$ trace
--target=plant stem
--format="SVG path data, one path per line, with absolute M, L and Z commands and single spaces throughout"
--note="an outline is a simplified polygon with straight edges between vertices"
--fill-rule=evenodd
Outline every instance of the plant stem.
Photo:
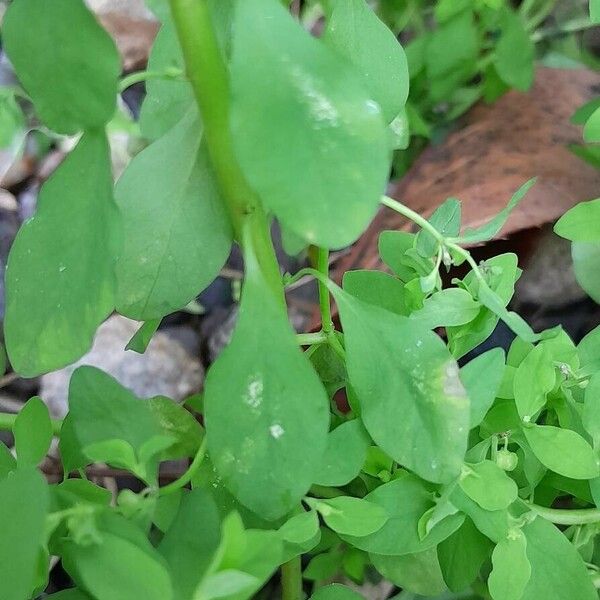
M 192 87 L 204 123 L 204 136 L 210 160 L 229 214 L 235 237 L 242 247 L 246 239 L 250 242 L 264 278 L 274 294 L 284 303 L 283 288 L 278 264 L 270 236 L 269 223 L 259 199 L 246 180 L 235 155 L 229 123 L 230 103 L 229 77 L 213 26 L 207 0 L 170 0 L 171 9 L 184 57 L 187 76 Z
M 331 310 L 329 290 L 324 282 L 318 279 L 318 286 L 320 310 L 322 323 L 322 331 L 328 336 L 334 329 Z M 322 248 L 317 248 L 317 270 L 327 278 L 329 274 L 329 250 Z
M 297 334 L 296 338 L 299 345 L 302 346 L 309 346 L 315 344 L 322 343 L 327 341 L 327 335 L 323 332 L 317 332 L 314 333 Z
M 184 74 L 182 70 L 177 68 L 173 68 L 161 71 L 139 71 L 125 76 L 119 81 L 118 92 L 121 93 L 128 88 L 137 83 L 151 79 L 176 79 L 181 78 Z
M 302 574 L 301 557 L 297 556 L 281 566 L 282 600 L 303 600 L 302 579 Z
M 206 436 L 205 436 L 198 451 L 189 467 L 183 475 L 174 481 L 165 486 L 161 487 L 159 491 L 159 496 L 168 495 L 177 491 L 189 483 L 198 469 L 201 465 L 206 454 Z
M 600 509 L 557 509 L 549 508 L 530 503 L 526 503 L 529 509 L 541 517 L 549 521 L 558 525 L 572 525 L 600 523 Z
M 432 235 L 436 240 L 442 244 L 444 244 L 445 240 L 444 236 L 432 225 L 423 217 L 411 209 L 399 202 L 387 196 L 384 196 L 380 199 L 382 204 L 404 216 Z
M 10 413 L 0 413 L 0 430 L 11 431 L 13 430 L 16 419 L 18 415 Z M 52 428 L 54 436 L 59 437 L 63 422 L 61 419 L 51 419 Z

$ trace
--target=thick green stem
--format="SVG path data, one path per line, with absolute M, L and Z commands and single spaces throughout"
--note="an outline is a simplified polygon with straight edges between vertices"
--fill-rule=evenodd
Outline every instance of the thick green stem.
M 200 447 L 189 467 L 183 475 L 176 480 L 167 485 L 160 488 L 160 496 L 168 495 L 179 490 L 188 484 L 192 479 L 194 475 L 202 463 L 206 453 L 206 437 L 204 437 Z
M 0 430 L 11 431 L 13 430 L 17 415 L 8 413 L 0 413 Z M 59 419 L 52 419 L 51 422 L 54 436 L 58 437 L 60 433 L 62 427 L 63 421 Z
M 207 0 L 170 0 L 171 10 L 184 56 L 186 73 L 191 85 L 201 114 L 204 127 L 204 140 L 226 206 L 229 213 L 235 236 L 239 243 L 249 240 L 264 277 L 274 293 L 283 301 L 283 290 L 280 272 L 270 236 L 269 222 L 259 199 L 246 180 L 235 155 L 230 128 L 230 99 L 228 71 L 214 30 Z
M 557 509 L 549 508 L 530 503 L 526 503 L 529 509 L 541 517 L 549 521 L 558 525 L 579 525 L 596 523 L 600 523 L 600 509 Z
M 323 281 L 318 280 L 318 286 L 320 310 L 322 323 L 322 331 L 328 336 L 334 329 L 331 310 L 329 290 Z M 324 248 L 317 248 L 317 270 L 327 278 L 329 274 L 329 251 Z
M 302 579 L 302 574 L 301 557 L 297 556 L 281 566 L 281 572 L 282 594 L 282 600 L 303 600 Z

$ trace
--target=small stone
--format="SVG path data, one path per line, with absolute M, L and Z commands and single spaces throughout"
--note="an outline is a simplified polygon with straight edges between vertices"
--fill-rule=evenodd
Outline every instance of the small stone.
M 161 329 L 156 333 L 144 354 L 123 350 L 139 327 L 140 323 L 115 314 L 101 325 L 98 331 L 91 351 L 74 364 L 55 372 L 44 375 L 41 379 L 40 395 L 48 406 L 53 417 L 62 418 L 68 410 L 68 387 L 71 375 L 76 368 L 82 365 L 92 365 L 105 371 L 140 397 L 145 398 L 163 395 L 178 401 L 200 390 L 204 377 L 204 369 L 197 352 L 192 354 L 189 342 L 184 344 L 180 340 L 193 334 L 181 336 L 177 339 Z

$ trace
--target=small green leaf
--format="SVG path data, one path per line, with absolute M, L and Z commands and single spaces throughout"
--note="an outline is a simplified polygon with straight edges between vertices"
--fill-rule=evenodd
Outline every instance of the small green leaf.
M 90 591 L 96 600 L 130 600 L 135 597 L 142 597 L 146 600 L 170 600 L 174 599 L 172 583 L 168 571 L 160 560 L 157 552 L 149 545 L 142 549 L 131 540 L 103 530 L 100 544 L 83 545 L 68 541 L 63 546 L 63 555 L 67 570 L 81 586 Z
M 539 426 L 535 425 L 523 428 L 525 436 L 535 455 L 543 465 L 561 475 L 575 479 L 592 479 L 599 475 L 598 459 L 591 447 L 580 435 L 573 431 L 552 426 Z
M 585 390 L 585 397 L 582 415 L 582 421 L 586 430 L 590 435 L 595 449 L 600 449 L 600 373 L 596 373 L 591 378 Z
M 422 308 L 411 313 L 410 319 L 429 329 L 448 326 L 460 326 L 468 323 L 477 317 L 481 308 L 481 304 L 474 300 L 471 294 L 462 288 L 449 288 L 434 293 L 425 300 Z
M 565 536 L 552 524 L 540 518 L 536 519 L 524 526 L 523 531 L 527 539 L 527 558 L 531 566 L 531 575 L 523 594 L 520 600 L 562 600 L 568 598 L 580 600 L 597 600 L 597 594 L 581 556 Z
M 407 315 L 408 311 L 405 305 L 405 296 L 406 294 L 403 283 L 396 278 L 386 273 L 380 271 L 359 270 L 345 272 L 343 278 L 343 289 L 352 295 L 367 303 L 375 305 L 398 314 Z
M 495 348 L 484 353 L 472 360 L 460 370 L 460 377 L 470 401 L 470 429 L 474 428 L 482 422 L 493 403 L 499 390 L 505 370 L 505 358 L 504 351 L 500 348 Z
M 516 484 L 496 463 L 489 460 L 485 460 L 479 463 L 466 465 L 460 480 L 460 487 L 468 496 L 484 509 L 490 511 L 502 510 L 508 507 L 516 500 L 518 493 L 518 488 Z
M 144 322 L 128 343 L 125 350 L 131 350 L 138 353 L 144 354 L 153 336 L 157 331 L 162 319 L 154 319 L 149 321 Z
M 494 238 L 501 230 L 511 213 L 516 208 L 536 182 L 535 178 L 528 181 L 519 188 L 511 198 L 507 206 L 492 219 L 483 225 L 474 229 L 467 228 L 460 237 L 460 244 L 477 244 Z
M 156 77 L 146 80 L 146 93 L 140 114 L 140 128 L 142 133 L 148 140 L 155 141 L 164 135 L 178 123 L 185 115 L 193 104 L 193 93 L 189 82 L 182 78 L 166 78 Z M 184 67 L 183 55 L 168 8 L 162 16 L 162 25 L 155 39 L 148 61 L 148 71 L 159 73 L 179 69 L 183 71 Z
M 492 554 L 492 562 L 493 568 L 488 580 L 488 588 L 493 600 L 520 600 L 531 575 L 531 565 L 526 555 L 527 540 L 524 534 L 519 529 L 514 529 L 509 532 L 509 536 L 500 541 L 496 546 Z
M 335 0 L 323 38 L 326 43 L 350 61 L 364 77 L 365 84 L 373 99 L 381 106 L 386 122 L 391 122 L 405 106 L 409 91 L 409 79 L 407 59 L 403 49 L 394 35 L 375 14 L 364 0 Z
M 209 370 L 205 386 L 205 419 L 210 457 L 225 484 L 240 502 L 266 519 L 273 520 L 289 512 L 307 492 L 321 463 L 326 446 L 329 420 L 327 395 L 305 354 L 301 352 L 279 299 L 272 296 L 250 250 L 246 254 L 246 276 L 237 324 L 230 344 Z
M 123 217 L 124 229 L 124 246 L 116 266 L 117 284 L 117 308 L 120 313 L 138 320 L 158 319 L 187 305 L 217 276 L 229 253 L 232 241 L 230 225 L 209 166 L 206 150 L 200 147 L 201 130 L 195 111 L 190 111 L 173 129 L 134 158 L 116 185 L 115 196 Z
M 333 584 L 319 588 L 316 593 L 311 596 L 310 600 L 360 600 L 363 598 L 359 594 L 349 588 L 339 584 Z
M 491 543 L 475 526 L 470 518 L 467 518 L 458 530 L 445 540 L 440 543 L 437 550 L 440 565 L 444 580 L 451 591 L 456 592 L 461 592 L 470 586 L 476 578 L 484 562 L 490 553 Z
M 322 516 L 326 524 L 333 530 L 340 534 L 362 537 L 370 535 L 381 529 L 388 519 L 387 511 L 381 506 L 363 499 L 347 496 L 341 496 L 327 500 L 317 500 L 307 497 L 306 502 L 318 511 Z
M 388 454 L 398 462 L 431 482 L 448 482 L 460 473 L 468 436 L 469 403 L 459 378 L 457 365 L 438 336 L 406 318 L 362 302 L 330 283 L 330 290 L 336 299 L 344 331 L 347 356 L 347 368 L 350 382 L 360 402 L 361 418 L 373 440 Z
M 107 33 L 97 22 L 82 0 L 54 0 L 50 3 L 45 0 L 17 0 L 9 6 L 3 22 L 3 44 L 20 81 L 33 101 L 40 119 L 54 131 L 65 134 L 73 134 L 80 130 L 87 130 L 99 128 L 109 121 L 115 109 L 117 92 L 117 81 L 120 71 L 120 61 L 115 45 Z M 76 231 L 75 223 L 68 222 Z
M 35 573 L 40 551 L 45 540 L 45 520 L 49 502 L 47 485 L 42 476 L 35 469 L 23 468 L 16 471 L 0 482 L 0 529 L 2 533 L 0 545 L 0 597 L 4 600 L 23 600 L 31 597 L 35 586 Z
M 6 274 L 7 301 L 5 323 L 6 346 L 12 366 L 21 375 L 30 377 L 62 367 L 77 360 L 90 348 L 96 329 L 114 308 L 114 279 L 113 266 L 119 230 L 118 213 L 112 197 L 112 178 L 107 140 L 102 132 L 85 133 L 74 149 L 42 188 L 35 217 L 26 222 L 19 232 L 10 252 Z M 70 29 L 75 26 L 69 17 L 65 17 Z M 66 6 L 78 6 L 68 0 Z
M 517 408 L 521 417 L 531 419 L 546 403 L 547 394 L 553 389 L 556 378 L 555 369 L 548 348 L 542 343 L 532 349 L 519 366 L 515 374 L 513 384 L 514 396 Z
M 425 538 L 421 539 L 418 533 L 418 523 L 423 514 L 435 505 L 433 496 L 423 482 L 405 471 L 396 479 L 379 487 L 365 496 L 365 500 L 380 505 L 388 512 L 389 520 L 376 532 L 365 537 L 341 536 L 347 541 L 359 549 L 372 553 L 395 556 L 418 553 L 434 547 L 458 529 L 464 520 L 464 515 L 457 513 L 447 517 L 434 527 Z
M 314 478 L 314 483 L 326 486 L 342 486 L 348 483 L 358 475 L 365 461 L 370 442 L 370 438 L 366 432 L 360 420 L 356 419 L 342 424 L 328 434 L 327 446 L 320 467 Z
M 586 202 L 582 202 L 571 209 L 561 217 L 554 227 L 554 231 L 559 235 L 572 241 L 585 242 L 594 242 L 600 240 L 600 198 Z
M 14 151 L 20 146 L 24 138 L 26 125 L 25 118 L 12 90 L 6 88 L 0 90 L 0 148 Z
M 575 274 L 578 282 L 588 295 L 597 302 L 600 302 L 600 272 L 597 265 L 600 264 L 600 242 L 574 242 L 572 246 L 572 255 Z
M 0 481 L 6 478 L 7 475 L 16 469 L 17 464 L 16 460 L 7 446 L 2 442 L 0 442 Z
M 455 198 L 448 198 L 437 208 L 428 220 L 431 225 L 441 234 L 445 237 L 454 237 L 458 236 L 460 230 L 462 209 L 461 208 L 461 202 Z M 432 234 L 425 230 L 421 230 L 416 237 L 416 248 L 420 255 L 424 257 L 430 257 L 436 254 L 439 244 L 437 240 Z
M 384 263 L 402 280 L 406 282 L 414 277 L 414 272 L 401 261 L 406 251 L 414 247 L 416 235 L 407 232 L 397 231 L 384 231 L 379 235 L 378 247 L 379 253 Z
M 254 576 L 239 570 L 231 569 L 226 569 L 213 574 L 208 575 L 197 590 L 194 597 L 203 600 L 212 600 L 233 598 L 240 594 L 245 598 L 250 596 L 253 590 L 260 585 L 260 580 Z
M 505 9 L 500 20 L 501 35 L 496 45 L 495 59 L 494 64 L 497 72 L 503 81 L 510 86 L 525 92 L 529 90 L 534 80 L 534 62 L 535 46 L 527 29 L 520 15 L 509 9 Z
M 231 71 L 232 99 L 231 115 L 233 138 L 237 156 L 248 181 L 267 207 L 290 229 L 311 243 L 332 248 L 344 247 L 356 240 L 374 215 L 386 184 L 389 169 L 388 134 L 379 106 L 369 98 L 357 73 L 339 56 L 303 29 L 280 3 L 269 0 L 248 0 L 237 3 Z
M 590 115 L 585 124 L 583 132 L 583 137 L 585 142 L 591 143 L 600 142 L 600 108 L 598 108 Z
M 19 466 L 36 466 L 43 460 L 47 453 L 53 437 L 53 430 L 47 405 L 38 397 L 32 397 L 25 405 L 17 416 L 14 427 L 15 444 Z
M 220 520 L 217 508 L 213 500 L 207 492 L 201 489 L 195 489 L 183 496 L 176 516 L 158 546 L 158 550 L 165 559 L 169 567 L 173 583 L 174 594 L 176 598 L 193 598 L 196 588 L 213 563 L 221 538 Z
M 440 595 L 446 588 L 441 571 L 435 547 L 419 553 L 396 556 L 369 554 L 373 565 L 383 577 L 410 593 L 428 597 Z
M 278 530 L 279 534 L 284 541 L 292 544 L 301 545 L 312 539 L 319 532 L 319 522 L 316 510 L 303 511 L 287 520 Z

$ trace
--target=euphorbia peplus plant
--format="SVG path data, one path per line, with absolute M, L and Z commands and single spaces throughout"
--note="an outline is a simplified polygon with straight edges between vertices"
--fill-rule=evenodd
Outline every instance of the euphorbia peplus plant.
M 101 370 L 78 368 L 70 380 L 68 416 L 53 422 L 40 398 L 31 399 L 17 418 L 4 414 L 0 423 L 15 433 L 16 458 L 0 445 L 0 597 L 5 600 L 33 599 L 47 587 L 50 556 L 59 557 L 75 588 L 48 596 L 56 600 L 195 600 L 252 598 L 281 566 L 281 598 L 299 600 L 311 589 L 314 600 L 347 600 L 361 597 L 345 586 L 325 584 L 341 572 L 358 583 L 374 569 L 410 594 L 501 600 L 594 600 L 599 579 L 596 536 L 600 529 L 600 379 L 600 328 L 576 346 L 561 329 L 536 334 L 508 306 L 519 272 L 516 255 L 504 254 L 478 265 L 463 246 L 492 238 L 533 183 L 526 182 L 499 216 L 475 230 L 460 231 L 460 202 L 449 198 L 428 221 L 383 194 L 390 166 L 392 138 L 388 124 L 404 111 L 409 77 L 403 50 L 363 0 L 332 0 L 323 38 L 313 39 L 277 0 L 171 0 L 170 6 L 152 2 L 163 23 L 151 58 L 141 125 L 151 144 L 133 159 L 113 191 L 105 129 L 114 112 L 119 70 L 117 50 L 80 0 L 14 0 L 3 21 L 3 44 L 44 125 L 60 134 L 81 136 L 76 146 L 41 191 L 37 215 L 23 226 L 12 249 L 7 272 L 6 345 L 14 370 L 32 377 L 75 361 L 89 348 L 96 328 L 113 310 L 144 323 L 131 345 L 142 351 L 164 315 L 184 307 L 218 274 L 234 242 L 241 247 L 246 265 L 238 321 L 231 343 L 207 374 L 201 426 L 187 409 L 161 397 L 140 400 Z M 391 272 L 349 271 L 341 288 L 328 278 L 328 251 L 353 243 L 382 203 L 417 223 L 420 233 L 384 232 L 379 250 Z M 297 336 L 288 325 L 284 285 L 307 273 L 318 280 L 323 329 Z M 269 235 L 271 218 L 277 218 L 294 244 L 315 246 L 315 268 L 282 278 Z M 87 465 L 101 462 L 130 472 L 142 482 L 142 492 L 121 491 L 116 498 L 84 477 Z M 506 357 L 502 349 L 486 351 L 459 368 L 458 361 L 487 338 L 501 318 L 518 334 Z M 59 436 L 65 480 L 49 486 L 37 469 L 54 435 Z M 161 460 L 190 457 L 190 468 L 176 481 L 160 487 L 158 469 Z M 438 269 L 463 264 L 469 271 L 444 290 Z M 331 399 L 342 388 L 351 408 L 343 413 Z M 331 316 L 331 296 L 338 306 L 343 331 L 335 331 Z M 445 327 L 447 344 L 432 330 Z

